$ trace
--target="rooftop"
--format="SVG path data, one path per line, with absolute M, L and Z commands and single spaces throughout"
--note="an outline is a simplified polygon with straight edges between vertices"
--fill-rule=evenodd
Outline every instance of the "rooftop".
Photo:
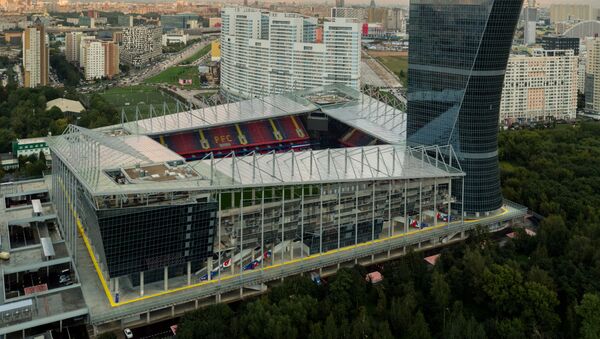
M 64 112 L 69 112 L 80 113 L 85 110 L 84 106 L 78 101 L 70 100 L 62 98 L 58 98 L 47 102 L 46 106 L 46 110 L 49 110 L 54 107 L 60 108 L 59 109 Z
M 319 111 L 332 118 L 343 122 L 353 127 L 376 137 L 383 142 L 392 143 L 403 143 L 406 139 L 405 131 L 406 113 L 399 110 L 384 102 L 375 99 L 371 96 L 345 86 L 336 84 L 282 94 L 272 95 L 182 112 L 173 114 L 154 116 L 147 118 L 106 127 L 98 129 L 104 131 L 124 130 L 132 134 L 154 135 L 169 134 L 196 129 L 209 128 L 270 118 L 314 112 Z
M 286 185 L 293 184 L 369 180 L 460 176 L 464 175 L 460 168 L 452 166 L 443 160 L 448 157 L 456 158 L 452 147 L 409 147 L 404 144 L 371 146 L 350 148 L 260 154 L 256 153 L 241 157 L 233 156 L 217 159 L 210 154 L 202 160 L 186 163 L 183 158 L 147 136 L 130 135 L 114 136 L 71 125 L 63 135 L 49 138 L 49 144 L 54 154 L 64 162 L 93 195 L 125 194 L 164 191 L 199 191 L 220 188 Z M 454 158 L 452 164 L 459 163 Z

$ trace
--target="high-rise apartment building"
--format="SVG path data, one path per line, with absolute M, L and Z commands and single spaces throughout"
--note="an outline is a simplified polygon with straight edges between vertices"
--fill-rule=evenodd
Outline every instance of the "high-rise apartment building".
M 537 31 L 536 33 L 537 15 L 537 10 L 535 0 L 528 0 L 528 6 L 524 10 L 524 45 L 531 45 L 536 43 L 536 39 Z
M 79 61 L 80 57 L 79 52 L 80 54 L 80 47 L 81 37 L 84 35 L 80 32 L 68 32 L 65 36 L 66 45 L 65 54 L 67 61 L 74 63 Z
M 84 47 L 88 42 L 96 40 L 96 36 L 82 36 L 79 40 L 79 57 L 78 61 L 80 69 L 81 68 L 85 68 L 87 61 L 87 53 L 84 53 Z
M 111 41 L 103 41 L 102 44 L 104 51 L 104 77 L 111 78 L 115 76 L 120 73 L 119 64 L 120 64 L 120 60 L 119 45 Z
M 144 65 L 160 56 L 162 53 L 162 30 L 160 26 L 136 26 L 124 28 L 123 37 L 121 48 L 121 53 L 120 57 L 122 62 L 138 67 Z
M 100 79 L 104 77 L 104 62 L 105 60 L 104 49 L 101 41 L 97 40 L 93 40 L 91 41 L 87 41 L 83 44 L 82 49 L 85 56 L 84 72 L 86 80 Z
M 571 20 L 593 20 L 597 19 L 598 9 L 593 8 L 590 4 L 570 4 L 564 3 L 566 4 L 552 4 L 550 7 L 550 18 L 552 23 L 554 23 Z
M 48 84 L 49 51 L 47 39 L 44 27 L 43 25 L 35 25 L 24 30 L 23 35 L 23 57 L 24 79 L 24 86 L 32 88 L 38 86 L 44 86 Z
M 585 108 L 586 112 L 597 114 L 600 114 L 600 37 L 596 37 L 586 41 L 587 58 L 585 86 Z
M 104 78 L 111 78 L 119 73 L 119 46 L 112 41 L 90 40 L 84 40 L 82 44 L 82 56 L 85 79 L 88 80 L 92 80 Z
M 461 166 L 466 175 L 464 187 L 452 187 L 464 203 L 465 213 L 477 215 L 498 210 L 502 205 L 498 159 L 498 132 L 500 101 L 505 72 L 514 33 L 524 0 L 449 0 L 441 2 L 437 0 L 412 0 L 410 7 L 409 43 L 408 110 L 407 132 L 409 143 L 428 145 L 452 145 L 460 161 Z
M 384 22 L 385 29 L 388 31 L 397 31 L 402 33 L 406 33 L 407 21 L 407 16 L 404 10 L 399 8 L 392 8 L 387 10 L 387 14 L 386 18 Z
M 574 119 L 576 115 L 577 103 L 578 71 L 578 59 L 572 50 L 546 50 L 538 49 L 533 51 L 532 56 L 522 55 L 514 55 L 509 58 L 504 84 L 500 109 L 500 122 L 512 122 L 521 120 L 530 121 L 536 121 L 550 119 Z
M 323 43 L 317 43 L 317 19 L 289 13 L 271 13 L 249 8 L 225 8 L 222 12 L 223 23 L 221 41 L 221 89 L 224 95 L 237 98 L 246 98 L 268 94 L 279 93 L 337 83 L 358 89 L 360 74 L 360 25 L 356 19 L 346 18 L 336 18 L 332 21 L 325 22 L 323 28 Z
M 330 16 L 333 18 L 355 18 L 361 20 L 363 20 L 368 16 L 363 8 L 343 7 L 333 7 L 332 9 L 331 7 L 331 12 Z

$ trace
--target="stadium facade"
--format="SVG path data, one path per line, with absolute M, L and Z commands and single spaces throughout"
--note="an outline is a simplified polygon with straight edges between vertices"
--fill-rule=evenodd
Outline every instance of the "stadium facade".
M 342 85 L 331 85 L 312 89 L 258 98 L 196 110 L 138 120 L 94 130 L 71 126 L 62 135 L 49 138 L 53 164 L 51 194 L 67 246 L 75 258 L 84 296 L 89 308 L 89 322 L 97 333 L 130 324 L 149 322 L 169 314 L 175 316 L 207 302 L 230 300 L 259 291 L 271 281 L 306 272 L 331 273 L 345 263 L 371 263 L 401 256 L 410 248 L 426 248 L 464 239 L 466 231 L 479 225 L 496 226 L 523 217 L 523 210 L 507 205 L 501 214 L 484 219 L 465 219 L 462 201 L 451 193 L 462 190 L 464 175 L 452 146 L 406 146 L 406 114 L 392 105 Z
M 444 1 L 430 0 L 412 0 L 410 6 L 410 24 L 409 28 L 410 44 L 408 82 L 408 139 L 411 144 L 432 145 L 452 145 L 466 174 L 464 194 L 464 210 L 476 215 L 498 211 L 502 205 L 498 159 L 498 126 L 501 95 L 505 71 L 514 33 L 524 0 L 475 0 L 471 1 L 453 0 Z M 455 190 L 455 195 L 463 194 Z

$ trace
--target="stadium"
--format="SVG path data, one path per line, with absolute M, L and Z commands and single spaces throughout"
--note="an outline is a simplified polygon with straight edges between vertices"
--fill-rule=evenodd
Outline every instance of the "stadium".
M 95 130 L 71 126 L 62 135 L 49 138 L 53 167 L 51 193 L 67 244 L 74 257 L 95 334 L 128 323 L 142 323 L 177 315 L 210 302 L 227 301 L 262 292 L 269 283 L 293 275 L 308 273 L 328 275 L 342 265 L 375 263 L 402 255 L 411 249 L 422 249 L 464 239 L 466 231 L 479 225 L 498 227 L 522 218 L 526 211 L 507 203 L 497 214 L 478 219 L 465 219 L 462 202 L 451 194 L 463 187 L 464 173 L 451 146 L 407 146 L 406 141 L 406 114 L 392 105 L 339 84 L 127 122 Z

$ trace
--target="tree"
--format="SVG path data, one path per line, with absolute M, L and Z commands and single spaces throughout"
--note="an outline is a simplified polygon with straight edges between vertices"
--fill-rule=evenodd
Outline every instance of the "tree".
M 482 288 L 492 302 L 493 308 L 498 311 L 511 315 L 517 314 L 519 310 L 519 304 L 515 295 L 519 295 L 523 294 L 520 290 L 523 281 L 521 273 L 511 266 L 494 264 L 490 269 L 485 269 L 483 276 L 483 283 Z
M 416 339 L 431 339 L 431 334 L 427 323 L 422 312 L 418 311 L 416 315 L 411 319 L 410 324 L 405 335 L 403 337 L 407 338 Z
M 581 319 L 581 325 L 580 332 L 581 338 L 587 339 L 600 338 L 600 295 L 596 293 L 588 293 L 584 294 L 580 304 L 576 308 L 576 313 Z
M 433 302 L 437 311 L 443 310 L 449 305 L 451 292 L 449 284 L 446 282 L 444 274 L 439 272 L 436 269 L 431 276 L 431 284 L 430 293 Z
M 96 338 L 101 339 L 117 339 L 117 335 L 113 332 L 106 332 L 101 334 Z
M 558 256 L 563 253 L 565 246 L 565 239 L 571 238 L 568 230 L 562 217 L 558 215 L 550 215 L 543 220 L 540 226 L 540 234 L 539 234 L 541 243 L 546 246 L 551 256 Z
M 230 326 L 231 321 L 234 314 L 227 304 L 215 304 L 193 312 L 186 313 L 178 327 L 177 336 L 179 338 L 224 338 L 231 335 Z

